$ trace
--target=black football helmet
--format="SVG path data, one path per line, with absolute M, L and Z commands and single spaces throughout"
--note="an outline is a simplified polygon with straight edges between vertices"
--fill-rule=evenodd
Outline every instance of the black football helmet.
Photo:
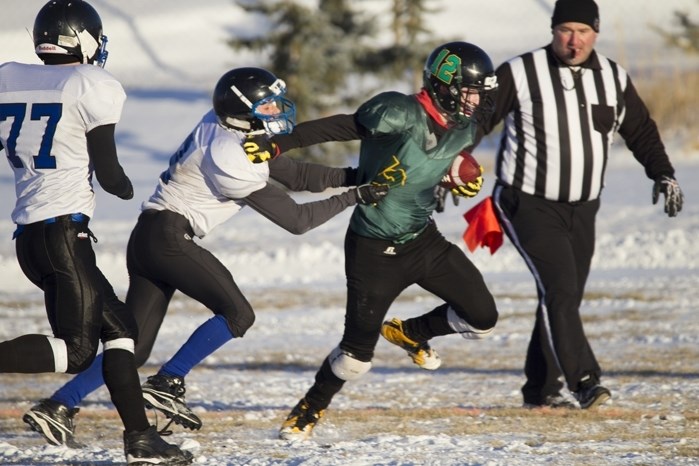
M 498 85 L 491 59 L 482 49 L 472 44 L 464 42 L 450 42 L 437 47 L 427 58 L 424 69 L 423 84 L 438 109 L 444 113 L 449 121 L 456 124 L 462 124 L 474 118 L 479 121 L 486 118 L 493 112 L 495 104 L 495 95 Z M 471 104 L 462 102 L 462 91 L 467 92 L 478 92 L 480 98 L 478 106 L 474 108 Z
M 101 18 L 93 7 L 83 0 L 51 0 L 42 7 L 35 19 L 33 30 L 33 39 L 36 53 L 42 61 L 53 55 L 63 55 L 75 57 L 81 63 L 96 64 L 103 67 L 106 61 L 107 55 L 106 47 L 107 39 L 103 34 L 103 30 Z
M 284 97 L 286 93 L 286 83 L 265 69 L 250 67 L 232 69 L 224 74 L 219 80 L 214 90 L 213 99 L 213 106 L 220 123 L 225 127 L 248 133 L 286 134 L 291 132 L 295 125 L 295 104 Z M 268 104 L 274 104 L 280 112 L 273 114 L 259 113 L 259 107 Z

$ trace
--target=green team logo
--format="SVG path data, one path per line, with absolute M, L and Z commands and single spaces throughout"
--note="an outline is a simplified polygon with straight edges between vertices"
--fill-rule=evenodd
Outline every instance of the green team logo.
M 461 65 L 461 59 L 458 55 L 453 54 L 447 49 L 443 49 L 435 59 L 431 68 L 431 73 L 441 81 L 448 85 L 452 83 L 454 76 L 458 71 Z

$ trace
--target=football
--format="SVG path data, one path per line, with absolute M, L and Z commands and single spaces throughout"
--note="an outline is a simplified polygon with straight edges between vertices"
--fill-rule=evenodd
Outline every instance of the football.
M 464 186 L 469 183 L 475 181 L 481 174 L 480 164 L 478 162 L 468 151 L 463 151 L 458 154 L 449 169 L 442 179 L 441 185 L 446 188 L 451 189 L 460 186 Z

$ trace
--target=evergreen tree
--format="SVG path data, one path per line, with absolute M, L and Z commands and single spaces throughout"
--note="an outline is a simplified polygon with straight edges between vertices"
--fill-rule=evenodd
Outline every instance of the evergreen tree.
M 690 53 L 699 53 L 699 24 L 690 19 L 689 13 L 680 11 L 675 11 L 676 22 L 681 29 L 678 31 L 670 32 L 654 26 L 653 27 L 660 35 L 664 37 L 667 43 Z
M 353 112 L 361 102 L 378 91 L 393 89 L 413 93 L 421 86 L 421 73 L 425 58 L 439 41 L 421 39 L 429 34 L 424 25 L 424 15 L 429 12 L 427 4 L 436 0 L 386 0 L 387 14 L 391 14 L 392 43 L 382 47 L 373 44 L 377 33 L 377 22 L 352 8 L 350 0 L 318 0 L 317 9 L 295 0 L 236 0 L 237 4 L 250 14 L 257 14 L 265 18 L 266 24 L 255 37 L 233 37 L 227 42 L 232 48 L 259 52 L 258 56 L 268 56 L 269 60 L 255 65 L 267 68 L 286 81 L 289 89 L 289 96 L 297 105 L 297 118 L 300 122 L 342 112 Z M 321 161 L 327 164 L 343 162 L 346 153 L 356 153 L 358 144 L 329 144 L 298 151 L 301 158 Z
M 238 5 L 248 12 L 263 15 L 269 21 L 267 30 L 261 31 L 259 36 L 247 38 L 236 37 L 229 40 L 228 44 L 235 49 L 244 49 L 267 53 L 269 63 L 259 63 L 286 81 L 289 89 L 289 96 L 297 105 L 297 121 L 304 121 L 342 112 L 353 111 L 362 96 L 358 95 L 352 85 L 351 79 L 359 74 L 356 68 L 357 57 L 364 53 L 361 43 L 363 38 L 374 34 L 374 23 L 351 10 L 346 0 L 320 0 L 318 9 L 310 8 L 291 0 L 237 1 Z M 302 158 L 319 159 L 326 163 L 338 163 L 344 159 L 344 153 L 350 150 L 357 151 L 355 145 L 338 150 L 338 144 L 313 147 L 302 151 Z M 338 156 L 328 157 L 339 152 Z
M 434 0 L 391 0 L 391 28 L 393 37 L 390 45 L 371 51 L 360 58 L 359 67 L 368 72 L 373 72 L 388 80 L 398 80 L 402 86 L 408 85 L 406 92 L 413 92 L 420 88 L 422 83 L 422 73 L 424 62 L 428 54 L 438 45 L 445 41 L 431 37 L 431 31 L 425 28 L 424 16 L 435 10 L 428 7 L 428 3 L 434 3 Z

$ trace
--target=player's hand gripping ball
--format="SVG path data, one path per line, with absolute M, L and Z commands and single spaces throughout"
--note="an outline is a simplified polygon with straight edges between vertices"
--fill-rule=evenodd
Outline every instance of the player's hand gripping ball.
M 462 151 L 454 160 L 451 166 L 441 181 L 440 185 L 448 189 L 455 195 L 466 197 L 473 197 L 477 195 L 481 188 L 483 183 L 482 172 L 483 174 L 483 168 L 473 156 L 466 151 Z

